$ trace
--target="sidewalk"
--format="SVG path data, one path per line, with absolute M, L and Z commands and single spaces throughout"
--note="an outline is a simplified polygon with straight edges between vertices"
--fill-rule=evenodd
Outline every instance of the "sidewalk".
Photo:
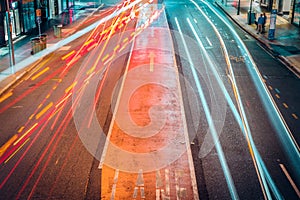
M 226 5 L 221 3 L 221 0 L 215 2 L 232 20 L 242 28 L 250 35 L 255 38 L 268 50 L 276 57 L 282 61 L 285 65 L 299 77 L 300 77 L 300 28 L 293 25 L 281 16 L 277 15 L 275 35 L 275 39 L 271 41 L 268 38 L 268 33 L 270 16 L 270 12 L 265 12 L 267 16 L 266 33 L 262 34 L 257 34 L 256 28 L 256 24 L 248 25 L 247 16 L 247 12 L 250 8 L 241 5 L 240 11 L 240 15 L 237 15 L 237 9 L 234 5 L 234 2 L 230 2 L 228 1 Z M 259 13 L 257 13 L 255 18 L 258 18 Z
M 74 34 L 83 28 L 83 24 L 88 22 L 91 17 L 94 13 L 98 14 L 101 9 L 104 9 L 103 4 L 98 7 L 92 8 L 87 8 L 83 10 L 76 10 L 72 19 L 73 22 L 66 24 L 66 15 L 64 14 L 59 15 L 57 18 L 53 19 L 46 24 L 41 27 L 42 31 L 41 33 L 47 35 L 47 46 L 46 51 L 52 46 Z M 0 95 L 4 92 L 21 77 L 30 70 L 27 66 L 23 66 L 21 70 L 14 68 L 14 71 L 10 66 L 10 57 L 8 47 L 2 47 L 0 50 Z M 15 66 L 19 66 L 21 63 L 21 61 L 24 61 L 29 58 L 35 58 L 39 55 L 31 55 L 32 48 L 30 39 L 38 36 L 38 32 L 35 33 L 21 36 L 13 41 L 14 42 Z M 55 36 L 53 26 L 59 24 L 63 24 L 60 37 Z
M 48 47 L 71 35 L 76 31 L 79 31 L 76 29 L 80 22 L 85 18 L 94 10 L 98 8 L 91 9 L 91 8 L 80 10 L 73 10 L 74 14 L 71 18 L 64 12 L 55 18 L 41 24 L 41 33 L 47 35 L 47 47 Z M 36 30 L 27 35 L 22 35 L 18 37 L 13 41 L 14 45 L 15 63 L 18 63 L 27 57 L 31 56 L 31 43 L 30 39 L 38 36 L 39 34 L 37 30 Z M 9 68 L 10 64 L 9 49 L 8 45 L 5 47 L 0 48 L 0 72 L 2 72 L 8 68 Z M 63 25 L 61 37 L 56 37 L 54 34 L 53 26 L 59 24 Z M 75 26 L 75 31 L 74 29 Z

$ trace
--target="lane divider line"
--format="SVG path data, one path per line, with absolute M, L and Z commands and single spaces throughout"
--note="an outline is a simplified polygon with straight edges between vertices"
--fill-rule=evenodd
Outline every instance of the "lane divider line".
M 298 117 L 294 112 L 292 115 L 297 121 Z
M 7 93 L 0 98 L 0 103 L 4 101 L 13 95 L 13 91 L 12 93 L 11 91 Z
M 53 102 L 50 103 L 41 111 L 36 115 L 36 119 L 38 119 L 45 113 L 53 106 Z
M 35 80 L 36 79 L 40 76 L 46 72 L 51 68 L 48 67 L 44 69 L 31 78 L 31 80 Z
M 18 137 L 18 135 L 16 134 L 8 140 L 5 144 L 1 146 L 0 151 L 0 158 L 2 156 L 11 145 L 12 144 L 13 144 Z
M 288 180 L 292 186 L 298 197 L 300 200 L 300 192 L 292 178 L 283 164 L 279 164 L 280 166 L 280 167 L 284 173 Z
M 72 51 L 61 58 L 63 60 L 67 59 L 69 57 L 74 54 L 75 54 L 75 50 Z

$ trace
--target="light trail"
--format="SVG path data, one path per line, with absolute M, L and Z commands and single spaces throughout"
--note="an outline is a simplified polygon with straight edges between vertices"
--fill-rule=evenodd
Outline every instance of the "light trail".
M 42 51 L 37 53 L 34 57 L 29 57 L 22 61 L 16 64 L 15 67 L 16 71 L 18 71 L 22 69 L 27 66 L 28 66 L 44 57 L 53 52 L 75 40 L 79 38 L 89 32 L 93 30 L 101 24 L 117 16 L 123 12 L 142 2 L 142 0 L 137 0 L 132 3 L 129 4 L 129 5 L 122 8 L 110 15 L 100 19 L 100 20 L 89 26 L 75 33 L 69 37 L 64 39 L 52 46 Z M 10 69 L 8 69 L 3 72 L 3 74 L 8 73 L 10 73 Z M 0 76 L 0 81 L 2 81 L 4 77 L 5 76 Z
M 242 123 L 239 124 L 243 126 L 241 128 L 245 136 L 252 159 L 260 184 L 265 199 L 270 199 L 271 197 L 270 190 L 269 192 L 268 186 L 265 179 L 263 170 L 259 161 L 257 157 L 258 152 L 254 151 L 253 149 L 255 144 L 254 143 L 248 123 L 248 122 L 244 109 L 243 105 L 235 79 L 235 76 L 231 64 L 225 43 L 216 27 L 198 5 L 196 4 L 197 9 L 199 10 L 206 19 L 213 29 L 216 34 L 220 42 L 222 51 L 224 55 L 228 68 L 229 76 L 234 94 L 236 99 L 240 116 L 236 116 Z M 198 43 L 205 55 L 205 58 L 210 60 L 209 62 L 210 64 L 210 68 L 214 68 L 211 60 L 202 43 L 196 32 L 191 24 L 190 20 L 189 23 L 191 26 Z M 235 111 L 234 115 L 238 115 L 237 111 L 236 113 Z
M 74 86 L 71 85 L 70 87 L 65 90 L 67 97 L 63 98 L 64 102 L 59 100 L 59 104 L 63 103 L 65 104 L 58 108 L 52 103 L 48 104 L 38 115 L 36 118 L 41 120 L 35 124 L 37 124 L 32 131 L 33 132 L 34 131 L 42 125 L 41 129 L 38 132 L 30 143 L 13 168 L 5 178 L 1 184 L 0 187 L 1 188 L 3 187 L 9 178 L 24 158 L 27 153 L 32 146 L 37 140 L 37 139 L 44 130 L 49 122 L 50 119 L 56 114 L 57 114 L 57 110 L 61 113 L 62 111 L 69 99 L 69 96 L 71 96 L 72 92 Z M 60 77 L 63 77 L 69 69 L 64 69 L 64 70 L 60 68 L 45 78 L 41 81 L 31 90 L 26 91 L 23 95 L 19 96 L 14 103 L 21 100 L 21 99 L 29 94 L 41 85 L 49 80 L 56 75 L 60 73 Z M 40 165 L 40 162 L 38 162 L 33 170 L 25 182 L 22 188 L 18 194 L 18 198 L 27 186 L 34 173 L 35 173 L 38 165 Z M 56 84 L 46 96 L 43 102 L 37 107 L 41 108 L 46 99 L 50 98 L 51 94 L 55 91 L 58 86 L 60 85 L 61 81 L 58 81 Z M 38 182 L 39 182 L 39 179 L 38 179 L 34 186 L 34 187 L 30 195 L 31 195 L 32 195 Z M 63 121 L 60 126 L 56 132 L 58 132 L 61 126 L 68 124 Z M 51 142 L 56 138 L 56 134 L 53 134 Z M 26 139 L 25 136 L 30 133 L 25 132 L 27 133 L 25 134 L 24 134 L 22 139 Z M 42 154 L 44 156 L 48 149 L 47 147 Z M 28 121 L 25 126 L 23 126 L 22 130 L 26 127 L 29 122 L 30 121 Z M 56 117 L 55 123 L 57 121 L 58 117 L 60 114 L 59 113 Z M 30 120 L 35 119 L 33 118 L 34 114 L 33 114 L 31 119 L 28 120 Z M 44 116 L 44 115 L 47 111 L 47 115 Z M 29 137 L 26 141 L 27 142 L 29 141 Z M 77 101 L 79 100 L 75 100 L 75 105 Z M 42 120 L 39 118 L 43 116 Z M 21 146 L 25 145 L 23 142 Z M 39 177 L 39 178 L 43 175 L 41 174 Z M 38 109 L 35 112 L 36 114 Z M 68 112 L 71 112 L 72 108 L 71 110 Z M 41 157 L 40 160 L 42 159 Z
M 13 144 L 18 137 L 18 136 L 16 133 L 14 136 L 9 139 L 6 143 L 1 146 L 0 151 L 0 157 L 3 155 L 10 146 L 12 144 Z
M 294 166 L 298 166 L 300 162 L 300 148 L 293 137 L 285 121 L 270 94 L 263 81 L 263 79 L 257 67 L 248 50 L 242 41 L 234 30 L 234 29 L 226 19 L 222 17 L 220 13 L 214 9 L 211 5 L 206 2 L 202 0 L 201 1 L 205 4 L 214 12 L 219 19 L 223 21 L 230 30 L 233 35 L 240 46 L 240 50 L 249 56 L 247 57 L 246 64 L 255 84 L 256 83 L 258 84 L 254 86 L 256 86 L 259 93 L 268 113 L 271 119 L 272 123 L 276 128 L 279 134 L 278 134 L 281 139 L 280 141 L 282 142 L 285 149 L 287 155 L 290 159 Z M 298 170 L 297 176 L 300 177 L 300 171 Z
M 246 54 L 243 55 L 247 55 L 246 58 L 249 61 L 245 63 L 248 67 L 249 71 L 252 75 L 252 79 L 254 76 L 259 78 L 259 83 L 263 84 L 261 85 L 264 89 L 266 93 L 264 93 L 266 96 L 268 100 L 270 100 L 275 109 L 271 110 L 276 112 L 276 107 L 266 87 L 262 81 L 262 78 L 252 58 L 244 44 L 234 30 L 225 19 L 220 16 L 215 9 L 205 2 L 201 0 L 201 1 L 209 7 L 227 26 L 230 30 L 234 36 L 238 44 L 240 44 L 240 50 Z M 282 199 L 283 198 L 280 192 L 276 186 L 267 169 L 256 147 L 252 138 L 249 126 L 247 121 L 245 121 L 246 122 L 245 124 L 247 129 L 246 130 L 242 128 L 243 133 L 247 138 L 247 132 L 249 133 L 248 136 L 249 140 L 251 143 L 252 149 L 258 164 L 259 165 L 257 166 L 262 168 L 260 173 L 265 177 L 276 198 L 278 199 Z M 200 11 L 203 13 L 198 5 L 192 0 L 191 0 L 198 9 Z M 292 146 L 297 151 L 293 151 L 298 155 L 299 153 L 295 148 L 295 143 L 292 144 Z M 251 73 L 251 69 L 255 69 L 256 74 Z M 298 163 L 292 159 L 293 160 L 291 160 L 293 164 Z M 276 113 L 276 116 L 282 115 L 280 113 Z M 257 85 L 256 84 L 258 91 L 261 91 Z M 243 116 L 246 117 L 246 116 L 243 110 Z M 261 100 L 265 103 L 265 98 Z M 286 130 L 287 127 L 281 127 Z M 293 158 L 300 159 L 297 156 Z M 266 186 L 264 186 L 267 190 L 267 185 L 263 184 Z M 292 139 L 288 141 L 292 142 Z M 280 119 L 281 121 L 284 119 Z M 286 146 L 284 145 L 284 147 L 288 147 Z M 288 155 L 286 156 L 290 156 L 292 155 Z M 289 136 L 289 134 L 286 135 Z
M 234 185 L 230 171 L 227 164 L 226 159 L 219 140 L 218 137 L 217 132 L 215 128 L 213 120 L 211 116 L 208 104 L 204 95 L 200 81 L 196 71 L 190 54 L 186 43 L 177 18 L 175 18 L 176 23 L 179 32 L 186 52 L 190 65 L 191 71 L 197 87 L 199 96 L 201 100 L 202 104 L 208 124 L 216 147 L 217 152 L 225 177 L 229 190 L 232 199 L 239 199 L 236 189 Z
M 39 166 L 46 155 L 46 154 L 49 149 L 49 153 L 48 157 L 41 170 L 38 177 L 35 182 L 33 186 L 27 199 L 31 199 L 35 191 L 37 186 L 41 179 L 52 158 L 52 157 L 56 150 L 58 145 L 62 138 L 62 137 L 65 133 L 65 131 L 68 125 L 72 119 L 72 110 L 70 109 L 63 120 L 62 121 L 61 125 L 58 128 L 55 134 L 53 134 L 57 136 L 52 137 L 52 138 L 48 145 L 41 156 L 32 172 L 28 178 L 27 180 L 30 180 L 36 171 L 38 167 Z M 26 181 L 19 193 L 16 199 L 20 199 L 19 198 L 23 191 L 23 187 L 25 189 L 27 185 L 27 181 Z M 50 149 L 50 148 L 53 142 L 53 146 L 51 150 Z M 74 137 L 78 137 L 77 135 Z
M 14 146 L 16 146 L 23 138 L 34 130 L 35 130 L 35 129 L 38 124 L 39 123 L 35 123 L 32 127 L 25 132 L 18 140 L 13 143 Z
M 8 158 L 4 161 L 5 164 L 20 150 L 30 139 L 30 138 L 26 138 L 28 139 L 20 145 Z
M 67 162 L 69 159 L 71 155 L 71 153 L 79 139 L 78 135 L 75 136 L 77 137 L 75 137 L 69 150 L 58 173 L 56 176 L 55 180 L 50 188 L 49 194 L 48 195 L 48 199 L 50 199 L 55 188 L 56 187 L 59 180 L 62 176 L 62 174 L 67 164 Z

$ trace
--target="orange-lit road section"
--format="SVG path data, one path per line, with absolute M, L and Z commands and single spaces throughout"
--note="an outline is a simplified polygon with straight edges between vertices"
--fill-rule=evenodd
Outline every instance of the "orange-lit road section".
M 124 76 L 119 85 L 120 91 L 114 100 L 116 105 L 113 111 L 113 116 L 99 168 L 102 168 L 101 193 L 101 199 L 116 199 L 120 200 L 137 199 L 183 199 L 189 200 L 199 199 L 187 130 L 181 91 L 179 83 L 179 76 L 176 65 L 171 36 L 164 11 L 151 25 L 135 38 L 132 50 Z M 147 19 L 154 9 L 159 9 L 152 5 L 139 13 L 139 22 L 137 26 Z

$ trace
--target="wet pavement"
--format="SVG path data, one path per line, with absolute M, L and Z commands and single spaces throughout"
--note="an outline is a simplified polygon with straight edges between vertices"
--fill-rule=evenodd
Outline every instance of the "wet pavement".
M 256 26 L 254 23 L 248 26 L 248 17 L 247 11 L 249 10 L 249 6 L 241 5 L 240 13 L 241 14 L 237 15 L 237 9 L 235 3 L 233 2 L 222 3 L 222 1 L 215 1 L 216 5 L 222 9 L 232 20 L 242 28 L 250 35 L 258 40 L 262 46 L 263 46 L 276 57 L 280 59 L 285 65 L 299 77 L 300 75 L 300 28 L 294 25 L 287 21 L 284 17 L 277 15 L 276 21 L 276 25 L 275 36 L 274 40 L 268 40 L 268 34 L 270 22 L 270 12 L 266 12 L 267 17 L 266 28 L 266 32 L 263 34 L 257 34 Z M 256 13 L 256 18 L 257 18 L 260 13 Z M 262 13 L 265 9 L 261 9 Z

